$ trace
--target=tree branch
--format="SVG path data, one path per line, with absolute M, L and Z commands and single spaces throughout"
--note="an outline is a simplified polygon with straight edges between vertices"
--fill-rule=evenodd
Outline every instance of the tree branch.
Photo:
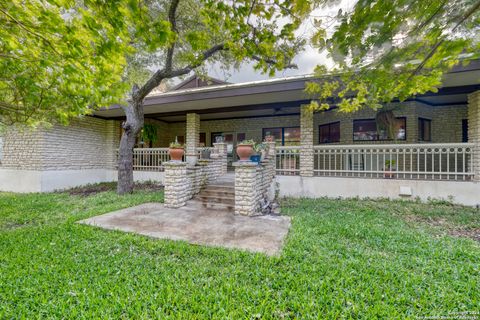
M 176 23 L 176 11 L 178 7 L 180 0 L 172 0 L 168 15 L 168 18 L 171 25 L 172 30 L 176 33 L 178 33 Z M 170 46 L 167 51 L 166 61 L 165 68 L 167 71 L 172 69 L 173 60 L 173 56 L 175 48 L 176 41 L 174 41 Z
M 254 60 L 258 61 L 262 61 L 262 60 L 266 62 L 267 64 L 274 65 L 278 62 L 273 59 L 262 59 L 262 58 L 255 55 L 254 54 L 251 58 Z M 290 63 L 284 67 L 286 68 L 284 69 L 298 69 L 298 67 L 296 64 Z

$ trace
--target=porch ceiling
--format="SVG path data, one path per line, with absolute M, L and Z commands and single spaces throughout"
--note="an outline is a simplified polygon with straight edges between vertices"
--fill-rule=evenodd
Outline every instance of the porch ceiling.
M 308 102 L 308 97 L 303 91 L 306 81 L 314 80 L 313 76 L 309 75 L 242 83 L 210 86 L 198 88 L 173 91 L 149 96 L 145 100 L 145 116 L 169 122 L 184 121 L 186 113 L 193 112 L 200 113 L 203 120 L 242 117 L 264 116 L 298 114 L 300 104 Z M 469 65 L 456 67 L 444 77 L 443 87 L 436 93 L 431 92 L 418 96 L 412 99 L 434 106 L 462 104 L 467 104 L 467 94 L 480 89 L 480 60 L 474 60 Z M 118 105 L 95 112 L 96 116 L 107 118 L 124 118 L 124 112 Z

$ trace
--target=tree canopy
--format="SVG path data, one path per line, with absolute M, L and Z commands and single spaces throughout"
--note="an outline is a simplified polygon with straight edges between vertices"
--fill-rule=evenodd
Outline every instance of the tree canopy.
M 326 50 L 335 63 L 335 69 L 327 71 L 326 64 L 318 64 L 316 74 L 324 80 L 308 83 L 306 90 L 314 99 L 311 106 L 315 109 L 327 109 L 336 104 L 340 111 L 352 112 L 366 106 L 376 109 L 387 103 L 397 99 L 402 101 L 412 96 L 430 91 L 435 92 L 441 84 L 443 75 L 454 66 L 480 56 L 480 0 L 410 0 L 374 1 L 360 0 L 348 11 L 339 10 L 337 15 L 326 17 L 314 18 L 315 31 L 311 39 L 312 44 L 320 50 Z M 314 0 L 309 2 L 310 6 L 320 8 L 331 6 L 332 0 Z
M 197 0 L 171 0 L 144 1 L 122 0 L 103 1 L 89 0 L 80 1 L 62 0 L 14 0 L 0 3 L 0 123 L 11 124 L 20 122 L 34 125 L 40 122 L 67 121 L 70 116 L 92 113 L 95 109 L 117 103 L 125 104 L 133 84 L 138 84 L 137 96 L 143 99 L 161 80 L 176 77 L 201 67 L 212 58 L 224 64 L 232 64 L 247 60 L 255 60 L 257 69 L 271 73 L 289 66 L 292 58 L 304 43 L 295 39 L 294 32 L 301 22 L 301 16 L 291 18 L 291 12 L 298 12 L 297 2 L 293 0 L 253 0 L 231 1 Z

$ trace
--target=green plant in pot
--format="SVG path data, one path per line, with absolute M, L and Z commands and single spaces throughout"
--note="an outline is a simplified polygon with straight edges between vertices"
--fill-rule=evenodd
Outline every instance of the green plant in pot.
M 250 161 L 251 156 L 254 152 L 255 141 L 253 140 L 242 140 L 237 146 L 236 152 L 240 159 L 240 161 Z
M 267 148 L 268 148 L 267 144 L 262 142 L 263 143 L 259 143 L 254 146 L 254 150 L 255 154 L 260 156 L 260 161 L 264 159 L 266 155 Z
M 172 161 L 182 161 L 182 160 L 184 153 L 184 146 L 178 142 L 178 139 L 176 138 L 175 142 L 170 143 L 169 150 L 169 154 Z
M 396 171 L 396 161 L 394 160 L 385 160 L 384 177 L 385 178 L 391 179 L 395 177 L 394 171 Z
M 142 140 L 149 143 L 149 148 L 153 148 L 153 144 L 158 141 L 158 128 L 156 125 L 152 124 L 145 124 L 141 132 L 141 136 Z

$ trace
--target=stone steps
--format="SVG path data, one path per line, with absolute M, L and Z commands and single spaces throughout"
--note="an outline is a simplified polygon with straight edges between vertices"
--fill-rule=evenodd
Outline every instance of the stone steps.
M 235 193 L 234 178 L 232 174 L 227 174 L 210 183 L 200 191 L 201 192 L 192 199 L 188 204 L 196 208 L 201 208 L 213 210 L 219 210 L 229 212 L 234 212 L 235 200 Z

